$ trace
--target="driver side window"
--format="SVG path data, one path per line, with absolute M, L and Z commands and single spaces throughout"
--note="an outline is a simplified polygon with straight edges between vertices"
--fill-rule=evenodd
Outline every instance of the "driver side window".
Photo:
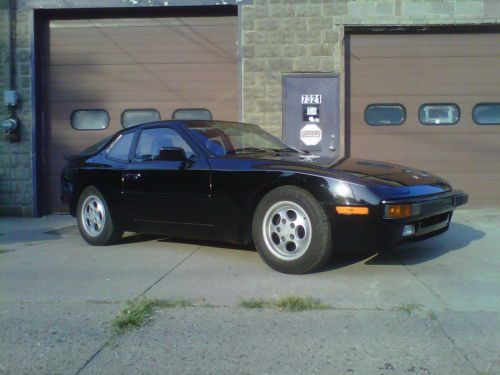
M 166 147 L 177 147 L 182 148 L 185 152 L 188 159 L 195 154 L 191 147 L 186 142 L 175 130 L 168 128 L 155 128 L 151 129 L 142 130 L 135 154 L 135 161 L 148 161 L 159 160 L 160 150 Z

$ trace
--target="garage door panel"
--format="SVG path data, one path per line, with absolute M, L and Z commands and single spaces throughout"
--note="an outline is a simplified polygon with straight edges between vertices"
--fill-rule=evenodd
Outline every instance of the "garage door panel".
M 488 48 L 498 48 L 497 40 L 498 36 L 494 33 L 488 34 L 484 34 L 480 33 L 474 34 L 459 33 L 453 34 L 420 34 L 406 34 L 403 39 L 400 34 L 392 35 L 384 35 L 382 39 L 380 35 L 365 35 L 358 37 L 349 39 L 350 47 L 369 47 L 375 45 L 382 47 L 387 46 L 397 47 L 411 46 L 415 47 L 424 46 L 441 46 L 447 48 L 452 46 L 477 45 L 482 45 Z
M 397 163 L 427 170 L 448 179 L 456 188 L 461 188 L 472 194 L 468 208 L 481 208 L 500 207 L 500 126 L 479 126 L 472 122 L 472 109 L 479 102 L 500 102 L 500 34 L 477 34 L 443 34 L 355 35 L 349 37 L 348 46 L 348 123 L 347 138 L 350 143 L 351 156 Z M 455 126 L 422 125 L 418 119 L 418 108 L 425 103 L 456 103 L 462 112 L 460 120 Z M 365 123 L 364 113 L 367 106 L 374 103 L 401 103 L 407 110 L 406 122 L 399 126 L 371 126 Z
M 499 136 L 500 130 L 497 126 L 482 126 L 474 124 L 471 117 L 467 116 L 462 106 L 462 116 L 460 121 L 455 125 L 444 125 L 440 126 L 432 125 L 423 125 L 418 121 L 418 113 L 407 113 L 407 119 L 402 125 L 389 127 L 387 126 L 370 126 L 365 124 L 364 113 L 354 113 L 350 118 L 351 125 L 350 130 L 358 135 L 376 136 L 381 135 L 396 135 L 400 134 L 406 137 L 423 136 L 427 139 L 432 136 L 447 135 L 456 135 L 462 137 L 468 137 L 468 134 L 482 136 L 490 135 Z M 472 111 L 472 106 L 469 110 Z
M 60 211 L 66 209 L 59 204 L 59 175 L 65 162 L 64 157 L 71 156 L 121 129 L 121 116 L 124 110 L 152 108 L 160 112 L 162 119 L 169 119 L 177 108 L 208 108 L 216 119 L 238 120 L 237 17 L 210 17 L 178 18 L 173 19 L 158 19 L 69 20 L 51 22 L 50 43 L 51 49 L 49 66 L 45 67 L 49 72 L 49 128 L 47 132 L 47 171 L 46 187 L 50 211 Z M 70 122 L 71 113 L 77 109 L 106 109 L 111 117 L 108 129 L 96 131 L 79 131 L 72 128 Z
M 492 45 L 486 45 L 486 47 L 491 47 L 485 49 L 485 45 L 478 45 L 474 44 L 467 47 L 467 51 L 465 53 L 463 45 L 439 45 L 435 46 L 425 45 L 416 46 L 400 45 L 396 48 L 393 46 L 382 46 L 378 45 L 372 46 L 357 47 L 355 56 L 360 59 L 367 58 L 381 58 L 385 59 L 392 58 L 416 58 L 421 59 L 441 57 L 450 57 L 491 56 L 500 57 L 500 51 Z
M 51 58 L 51 64 L 56 65 L 69 65 L 73 64 L 90 65 L 107 64 L 105 65 L 116 64 L 192 64 L 217 63 L 225 63 L 237 60 L 229 55 L 229 53 L 225 56 L 219 52 L 214 51 L 206 52 L 178 53 L 150 53 L 146 54 L 136 53 L 128 53 L 102 54 L 96 51 L 96 53 L 76 54 L 54 54 Z M 107 49 L 104 47 L 103 52 Z
M 229 41 L 222 43 L 218 43 L 213 46 L 208 46 L 205 44 L 186 44 L 186 42 L 181 42 L 173 43 L 167 40 L 163 43 L 142 43 L 122 45 L 118 45 L 111 42 L 110 43 L 100 44 L 101 49 L 107 48 L 109 53 L 157 53 L 166 49 L 170 51 L 178 53 L 199 52 L 211 51 L 214 52 L 223 51 L 230 52 L 234 51 L 236 47 L 234 41 Z M 57 49 L 57 54 L 77 54 L 94 53 L 96 50 L 96 45 L 90 44 L 85 45 L 73 44 L 67 44 L 59 45 Z
M 416 153 L 440 150 L 442 152 L 458 152 L 463 154 L 470 152 L 497 152 L 500 161 L 500 132 L 497 137 L 490 137 L 487 139 L 481 134 L 476 134 L 476 136 L 468 136 L 456 135 L 452 137 L 434 135 L 433 137 L 429 137 L 428 134 L 419 137 L 418 135 L 410 136 L 406 134 L 398 136 L 393 134 L 385 136 L 381 136 L 375 137 L 368 135 L 364 137 L 359 137 L 356 142 L 356 146 L 361 150 L 368 149 L 373 142 L 379 142 L 380 146 L 397 144 L 406 152 Z
M 457 59 L 449 57 L 437 57 L 430 59 L 416 59 L 412 57 L 373 58 L 360 58 L 355 54 L 351 52 L 350 59 L 351 57 L 350 65 L 354 68 L 357 66 L 363 66 L 368 63 L 370 64 L 370 68 L 382 67 L 388 64 L 398 66 L 400 70 L 407 69 L 400 65 L 408 64 L 413 67 L 414 72 L 424 71 L 425 69 L 455 67 L 463 66 L 471 68 L 496 65 L 498 64 L 498 56 L 490 55 L 485 52 L 483 56 L 472 57 L 468 56 L 464 57 L 459 57 L 461 61 L 457 61 Z
M 190 80 L 187 82 L 174 81 L 170 82 L 165 82 L 161 80 L 143 82 L 109 82 L 106 86 L 106 93 L 110 93 L 124 91 L 134 91 L 132 92 L 151 90 L 155 92 L 172 91 L 181 93 L 189 93 L 193 90 L 206 91 L 212 91 L 218 93 L 231 91 L 236 82 L 232 81 L 212 81 L 214 80 L 194 82 Z M 90 92 L 94 93 L 102 88 L 102 82 L 90 82 L 80 82 L 77 87 L 75 84 L 65 83 L 58 84 L 56 88 L 59 91 L 76 95 L 81 92 L 83 93 Z M 177 89 L 182 86 L 182 90 Z
M 232 63 L 222 63 L 218 64 L 204 64 L 203 69 L 205 71 L 200 73 L 200 64 L 148 64 L 134 65 L 128 64 L 100 65 L 85 65 L 77 64 L 68 66 L 64 65 L 50 67 L 50 75 L 55 82 L 66 81 L 72 78 L 73 73 L 81 76 L 81 81 L 92 80 L 97 80 L 102 77 L 115 77 L 119 80 L 134 75 L 142 75 L 146 77 L 168 77 L 177 76 L 177 74 L 198 74 L 202 75 L 205 72 L 210 72 L 210 75 L 204 74 L 205 78 L 210 78 L 214 74 L 225 74 L 224 78 L 227 79 L 229 73 L 233 74 L 237 72 L 237 67 Z
M 453 95 L 458 92 L 462 92 L 466 95 L 489 95 L 494 96 L 498 91 L 498 83 L 495 83 L 496 79 L 492 79 L 489 83 L 467 84 L 462 83 L 438 84 L 433 86 L 432 94 L 428 96 L 429 89 L 429 85 L 419 84 L 414 85 L 410 84 L 395 84 L 397 85 L 386 84 L 382 87 L 378 84 L 369 84 L 363 85 L 363 93 L 367 96 L 377 96 L 377 93 L 392 96 L 407 95 L 408 92 L 411 92 L 411 96 L 424 96 L 429 99 L 433 96 L 448 96 Z
M 389 86 L 398 86 L 402 84 L 415 86 L 418 85 L 426 87 L 430 85 L 444 85 L 453 84 L 460 81 L 460 85 L 476 85 L 500 83 L 500 77 L 494 76 L 484 72 L 464 75 L 463 73 L 453 73 L 447 72 L 446 76 L 438 72 L 426 72 L 426 74 L 421 76 L 414 74 L 408 75 L 408 73 L 399 75 L 394 74 L 384 80 L 384 87 Z M 373 73 L 369 72 L 368 74 L 361 75 L 356 77 L 352 77 L 351 82 L 353 86 L 379 85 L 380 83 L 378 78 Z

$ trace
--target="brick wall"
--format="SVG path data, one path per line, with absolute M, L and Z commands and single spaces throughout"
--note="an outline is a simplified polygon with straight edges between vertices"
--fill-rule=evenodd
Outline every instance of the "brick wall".
M 282 73 L 315 72 L 339 72 L 343 71 L 342 45 L 343 25 L 442 25 L 500 23 L 500 1 L 496 0 L 296 0 L 255 0 L 253 5 L 244 5 L 242 15 L 243 71 L 243 116 L 245 121 L 261 125 L 276 135 L 281 136 L 281 103 Z

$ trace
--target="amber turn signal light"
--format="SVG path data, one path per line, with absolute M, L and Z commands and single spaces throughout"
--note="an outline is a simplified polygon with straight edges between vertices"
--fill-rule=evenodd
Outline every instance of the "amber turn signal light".
M 339 214 L 344 215 L 368 215 L 369 211 L 368 207 L 345 206 L 344 206 L 337 206 L 335 211 Z
M 412 208 L 410 204 L 404 204 L 402 205 L 386 205 L 385 208 L 385 217 L 388 218 L 407 218 L 412 216 Z

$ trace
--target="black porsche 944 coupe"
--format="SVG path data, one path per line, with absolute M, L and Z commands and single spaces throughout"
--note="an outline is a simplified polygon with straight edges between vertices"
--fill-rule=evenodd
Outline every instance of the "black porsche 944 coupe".
M 254 125 L 219 121 L 170 120 L 140 125 L 120 131 L 76 156 L 70 158 L 62 173 L 62 198 L 69 206 L 71 214 L 77 218 L 80 232 L 84 239 L 92 245 L 105 245 L 115 243 L 125 231 L 139 232 L 198 239 L 210 239 L 243 244 L 254 243 L 260 255 L 267 264 L 278 271 L 289 273 L 307 273 L 318 269 L 326 263 L 335 249 L 385 248 L 434 236 L 447 230 L 455 208 L 467 202 L 467 194 L 454 190 L 445 180 L 422 171 L 397 165 L 365 160 L 347 159 L 332 163 L 291 147 Z

